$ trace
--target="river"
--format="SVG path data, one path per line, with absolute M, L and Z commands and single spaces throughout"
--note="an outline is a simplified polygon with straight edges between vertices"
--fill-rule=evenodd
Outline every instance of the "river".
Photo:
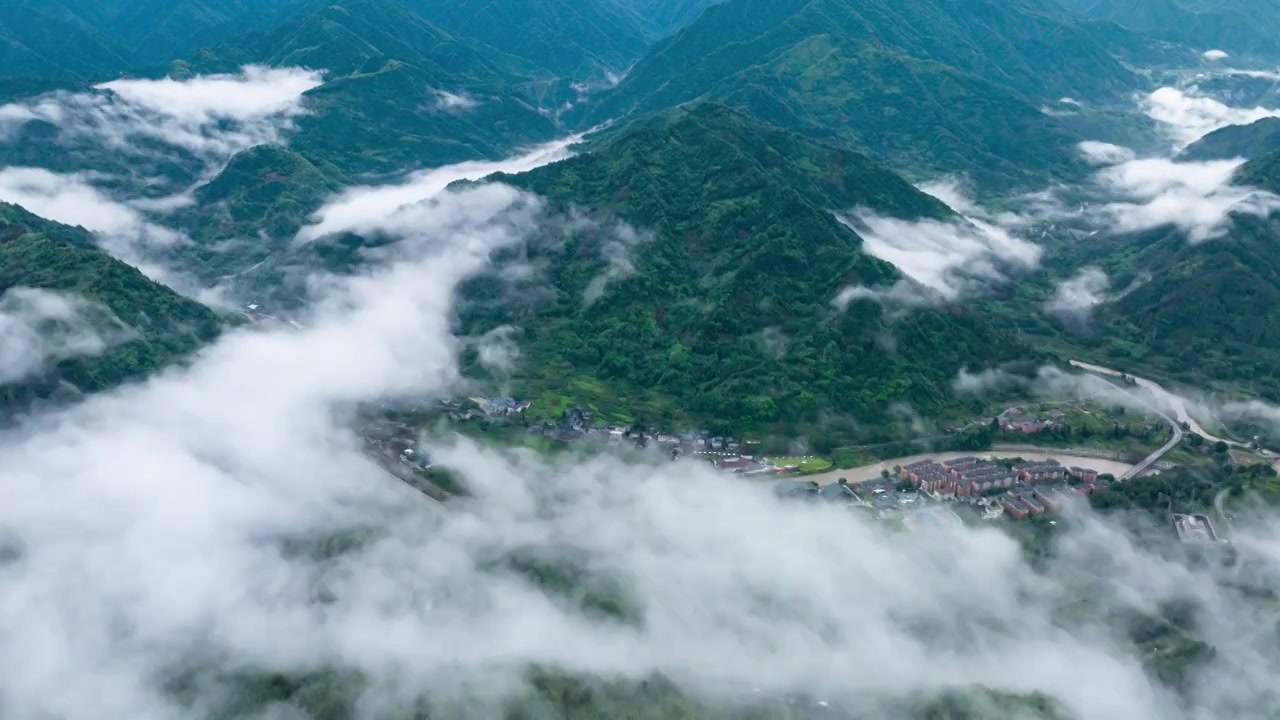
M 880 478 L 883 470 L 888 470 L 892 473 L 894 467 L 929 459 L 940 462 L 971 456 L 983 458 L 1004 457 L 1019 457 L 1029 461 L 1055 460 L 1066 466 L 1077 466 L 1120 477 L 1134 466 L 1130 463 L 1061 453 L 1054 453 L 1007 450 L 1009 451 L 946 452 L 921 454 L 884 460 L 875 464 L 805 476 L 801 479 L 812 480 L 824 485 L 846 478 L 850 483 L 862 483 Z

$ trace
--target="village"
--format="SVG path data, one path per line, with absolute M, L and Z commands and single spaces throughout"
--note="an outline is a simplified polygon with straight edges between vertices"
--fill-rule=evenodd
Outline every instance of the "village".
M 760 451 L 760 442 L 723 436 L 704 430 L 665 432 L 658 429 L 599 425 L 590 410 L 575 406 L 567 408 L 558 420 L 519 424 L 526 436 L 599 449 L 642 449 L 671 459 L 694 458 L 706 461 L 719 471 L 753 481 L 772 483 L 778 497 L 790 500 L 837 503 L 863 509 L 879 517 L 955 519 L 954 509 L 963 507 L 984 520 L 1003 518 L 1018 520 L 1056 511 L 1072 498 L 1084 498 L 1115 479 L 1113 475 L 1077 465 L 1064 465 L 1054 459 L 982 458 L 974 455 L 920 460 L 883 470 L 875 477 L 835 478 L 830 461 L 805 455 L 772 456 Z M 386 407 L 365 424 L 365 441 L 381 460 L 397 465 L 398 475 L 405 471 L 424 472 L 431 468 L 430 458 L 417 444 L 423 411 L 458 422 L 476 421 L 498 427 L 508 426 L 531 406 L 529 402 L 507 397 L 446 398 L 405 412 Z M 1010 432 L 1031 434 L 1054 426 L 1061 414 L 1040 419 L 1014 408 L 1000 415 L 975 421 L 984 424 L 995 422 Z

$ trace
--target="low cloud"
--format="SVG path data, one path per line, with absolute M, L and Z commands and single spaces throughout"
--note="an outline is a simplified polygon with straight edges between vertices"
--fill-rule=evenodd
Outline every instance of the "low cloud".
M 168 285 L 181 293 L 213 301 L 214 296 L 204 292 L 190 275 L 155 260 L 157 253 L 185 241 L 185 236 L 150 220 L 138 208 L 115 200 L 92 183 L 93 177 L 87 174 L 59 174 L 36 168 L 9 167 L 0 171 L 0 200 L 19 205 L 36 215 L 68 225 L 81 227 L 94 233 L 100 247 L 110 255 L 137 268 L 153 280 Z
M 449 112 L 459 112 L 473 109 L 479 105 L 479 101 L 465 93 L 457 94 L 441 90 L 436 91 L 437 99 L 435 105 L 435 109 Z
M 1008 271 L 1033 268 L 1038 264 L 1041 252 L 1039 247 L 1016 236 L 1000 225 L 973 217 L 965 217 L 950 221 L 927 220 L 909 221 L 885 217 L 863 210 L 838 218 L 862 237 L 864 251 L 897 267 L 910 282 L 897 284 L 889 288 L 846 288 L 836 300 L 839 305 L 861 298 L 912 304 L 926 304 L 935 300 L 954 301 L 976 283 L 1006 281 Z M 962 196 L 952 196 L 952 201 L 965 206 Z M 936 187 L 932 191 L 947 193 Z
M 1070 278 L 1058 285 L 1054 297 L 1047 302 L 1045 308 L 1047 312 L 1065 320 L 1084 321 L 1095 306 L 1106 300 L 1109 287 L 1109 279 L 1105 272 L 1096 267 L 1086 267 Z
M 649 234 L 640 232 L 625 222 L 604 230 L 608 238 L 603 244 L 600 251 L 605 263 L 605 269 L 590 280 L 584 292 L 583 301 L 589 305 L 602 298 L 610 284 L 634 274 L 635 269 L 632 260 L 632 254 L 638 246 L 653 239 Z
M 1260 190 L 1231 184 L 1233 174 L 1242 161 L 1177 162 L 1165 159 L 1149 158 L 1124 162 L 1101 170 L 1093 180 L 1111 199 L 1089 209 L 1095 220 L 1118 232 L 1135 232 L 1170 225 L 1185 231 L 1192 243 L 1220 237 L 1229 227 L 1231 214 L 1245 214 L 1263 217 L 1280 208 L 1280 196 Z
M 1280 117 L 1280 109 L 1259 107 L 1249 108 L 1235 108 L 1209 97 L 1200 94 L 1193 89 L 1181 89 L 1163 86 L 1144 98 L 1142 103 L 1145 113 L 1163 126 L 1175 142 L 1175 149 L 1181 149 L 1211 132 L 1230 125 L 1248 124 L 1267 117 Z
M 1244 214 L 1264 217 L 1280 208 L 1280 197 L 1269 192 L 1232 183 L 1236 170 L 1244 161 L 1239 159 L 1198 162 L 1184 162 L 1160 157 L 1138 157 L 1130 149 L 1099 142 L 1087 142 L 1080 145 L 1081 154 L 1099 167 L 1088 183 L 1078 187 L 1052 189 L 1028 197 L 1031 216 L 1052 222 L 1077 221 L 1109 233 L 1133 233 L 1168 226 L 1182 230 L 1193 243 L 1220 237 L 1230 228 L 1232 214 Z
M 17 287 L 8 289 L 0 298 L 0 384 L 14 383 L 39 372 L 53 363 L 75 357 L 99 355 L 111 347 L 134 338 L 135 334 L 107 308 L 73 295 L 37 289 Z
M 25 123 L 38 120 L 54 124 L 66 140 L 88 139 L 124 156 L 156 153 L 153 140 L 191 153 L 207 162 L 225 161 L 237 152 L 256 145 L 281 142 L 295 117 L 304 112 L 303 93 L 321 85 L 321 73 L 294 68 L 268 68 L 249 66 L 236 74 L 198 76 L 187 80 L 163 79 L 123 79 L 96 86 L 92 92 L 60 91 L 0 107 L 0 133 L 11 135 Z
M 1206 59 L 1212 61 L 1216 61 L 1225 59 L 1229 57 L 1228 53 L 1224 51 L 1215 49 L 1207 50 L 1201 55 Z
M 441 194 L 450 184 L 462 180 L 477 180 L 496 173 L 518 174 L 571 156 L 570 149 L 581 137 L 574 136 L 533 148 L 523 154 L 507 160 L 489 162 L 483 161 L 467 162 L 414 173 L 401 183 L 364 186 L 347 189 L 334 198 L 314 214 L 312 222 L 299 232 L 298 241 L 312 241 L 328 235 L 348 232 L 367 235 L 411 233 L 424 214 L 432 215 L 443 209 L 431 205 L 431 199 Z
M 1131 149 L 1108 143 L 1093 141 L 1080 142 L 1078 147 L 1083 157 L 1089 162 L 1095 165 L 1113 165 L 1131 161 L 1137 158 L 1136 153 Z
M 457 283 L 484 268 L 492 252 L 517 245 L 538 232 L 537 200 L 511 188 L 484 186 L 438 192 L 431 203 L 378 229 L 400 240 L 367 274 L 322 282 L 301 328 L 231 331 L 185 366 L 0 435 L 2 597 L 0 601 L 0 692 L 8 716 L 68 718 L 217 716 L 228 702 L 253 703 L 236 675 L 360 674 L 349 690 L 355 717 L 407 716 L 432 699 L 496 704 L 519 699 L 530 666 L 621 680 L 650 680 L 657 674 L 695 697 L 722 705 L 803 694 L 882 718 L 899 702 L 976 687 L 1011 693 L 1041 692 L 1070 716 L 1116 720 L 1192 720 L 1263 717 L 1217 710 L 1224 701 L 1270 697 L 1278 651 L 1243 596 L 1220 587 L 1207 564 L 1182 567 L 1085 515 L 1045 561 L 1032 566 L 1013 539 L 994 529 L 945 524 L 897 533 L 842 508 L 778 502 L 768 487 L 719 474 L 700 462 L 625 461 L 605 455 L 551 458 L 445 438 L 428 442 L 431 457 L 471 488 L 472 499 L 442 507 L 417 495 L 371 462 L 349 424 L 352 404 L 449 394 L 457 386 L 459 341 L 450 332 Z M 1189 596 L 1204 611 L 1203 626 L 1224 639 L 1181 697 L 1157 681 L 1144 665 L 1147 652 L 1117 634 L 1109 618 Z M 613 594 L 629 620 L 588 611 L 505 563 L 513 554 L 581 568 Z M 1258 547 L 1280 547 L 1271 533 L 1259 535 Z M 274 708 L 282 717 L 303 712 L 282 702 Z M 1271 570 L 1280 554 L 1262 554 L 1262 570 Z M 234 714 L 251 717 L 259 708 L 236 705 Z M 332 552 L 298 552 L 310 542 Z

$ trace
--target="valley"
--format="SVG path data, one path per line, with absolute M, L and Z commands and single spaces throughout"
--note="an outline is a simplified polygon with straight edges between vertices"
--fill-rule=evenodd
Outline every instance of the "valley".
M 1252 0 L 105 0 L 0 1 L 0 635 L 0 715 L 14 718 L 695 720 L 1198 720 L 1271 718 L 1280 705 L 1274 625 L 1280 581 L 1280 262 L 1280 7 Z

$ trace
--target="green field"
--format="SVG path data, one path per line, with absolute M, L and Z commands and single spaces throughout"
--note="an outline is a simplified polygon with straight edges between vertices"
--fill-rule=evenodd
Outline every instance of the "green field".
M 801 473 L 812 473 L 824 471 L 830 469 L 833 465 L 832 460 L 824 457 L 808 456 L 804 457 L 796 456 L 785 456 L 781 457 L 767 457 L 766 459 L 778 466 L 798 465 Z

